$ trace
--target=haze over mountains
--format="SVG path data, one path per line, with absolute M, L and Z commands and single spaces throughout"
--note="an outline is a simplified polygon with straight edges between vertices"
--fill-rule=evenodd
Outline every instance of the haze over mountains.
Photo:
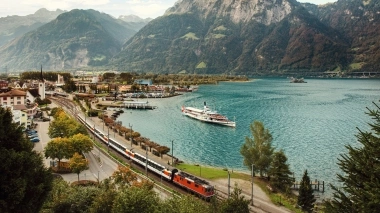
M 111 69 L 124 71 L 164 73 L 217 73 L 259 75 L 296 73 L 305 73 L 332 71 L 371 71 L 380 69 L 380 2 L 373 0 L 340 0 L 334 3 L 321 6 L 310 4 L 301 4 L 294 0 L 214 0 L 210 1 L 198 0 L 181 0 L 166 11 L 165 15 L 150 21 L 130 16 L 128 22 L 124 16 L 116 19 L 106 14 L 91 10 L 56 11 L 56 18 L 21 36 L 5 44 L 0 47 L 0 70 L 30 70 L 37 69 L 41 63 L 47 70 L 92 69 Z M 1 17 L 0 27 L 3 21 Z

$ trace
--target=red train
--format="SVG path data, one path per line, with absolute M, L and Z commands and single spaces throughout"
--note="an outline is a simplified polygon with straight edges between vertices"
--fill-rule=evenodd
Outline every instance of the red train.
M 175 168 L 171 170 L 160 164 L 150 159 L 146 159 L 146 157 L 140 154 L 134 152 L 128 149 L 123 145 L 119 143 L 113 139 L 108 139 L 107 135 L 98 129 L 94 128 L 79 115 L 78 118 L 89 130 L 106 144 L 114 149 L 127 158 L 132 160 L 133 162 L 142 166 L 157 174 L 166 180 L 182 187 L 193 193 L 197 194 L 203 198 L 208 199 L 215 195 L 214 187 L 204 180 L 192 175 L 179 170 Z

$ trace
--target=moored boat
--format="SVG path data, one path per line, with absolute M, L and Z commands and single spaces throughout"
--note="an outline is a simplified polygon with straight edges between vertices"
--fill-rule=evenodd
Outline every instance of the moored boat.
M 212 123 L 231 127 L 236 127 L 236 122 L 234 121 L 229 120 L 226 116 L 222 115 L 215 111 L 211 111 L 209 107 L 206 104 L 206 102 L 204 102 L 204 108 L 200 109 L 192 107 L 188 107 L 182 106 L 182 113 L 187 116 L 204 122 Z

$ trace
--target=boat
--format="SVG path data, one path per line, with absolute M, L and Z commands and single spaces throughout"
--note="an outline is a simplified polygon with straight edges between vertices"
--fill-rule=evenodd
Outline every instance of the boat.
M 207 105 L 205 101 L 204 103 L 204 108 L 200 109 L 192 107 L 188 107 L 182 106 L 182 111 L 183 115 L 205 122 L 217 124 L 232 127 L 236 127 L 236 125 L 235 121 L 231 121 L 225 116 L 220 114 L 216 111 L 211 111 L 209 107 Z
M 290 83 L 306 83 L 308 82 L 304 81 L 304 78 L 298 78 L 290 77 Z

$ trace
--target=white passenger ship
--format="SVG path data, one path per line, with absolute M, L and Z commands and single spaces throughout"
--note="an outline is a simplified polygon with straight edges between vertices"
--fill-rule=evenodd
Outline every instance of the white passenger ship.
M 188 107 L 182 106 L 182 113 L 185 115 L 198 120 L 210 123 L 218 124 L 226 126 L 235 127 L 236 125 L 235 121 L 230 121 L 227 117 L 220 114 L 215 111 L 211 111 L 209 108 L 206 104 L 206 102 L 204 102 L 204 106 L 203 110 L 198 108 Z

